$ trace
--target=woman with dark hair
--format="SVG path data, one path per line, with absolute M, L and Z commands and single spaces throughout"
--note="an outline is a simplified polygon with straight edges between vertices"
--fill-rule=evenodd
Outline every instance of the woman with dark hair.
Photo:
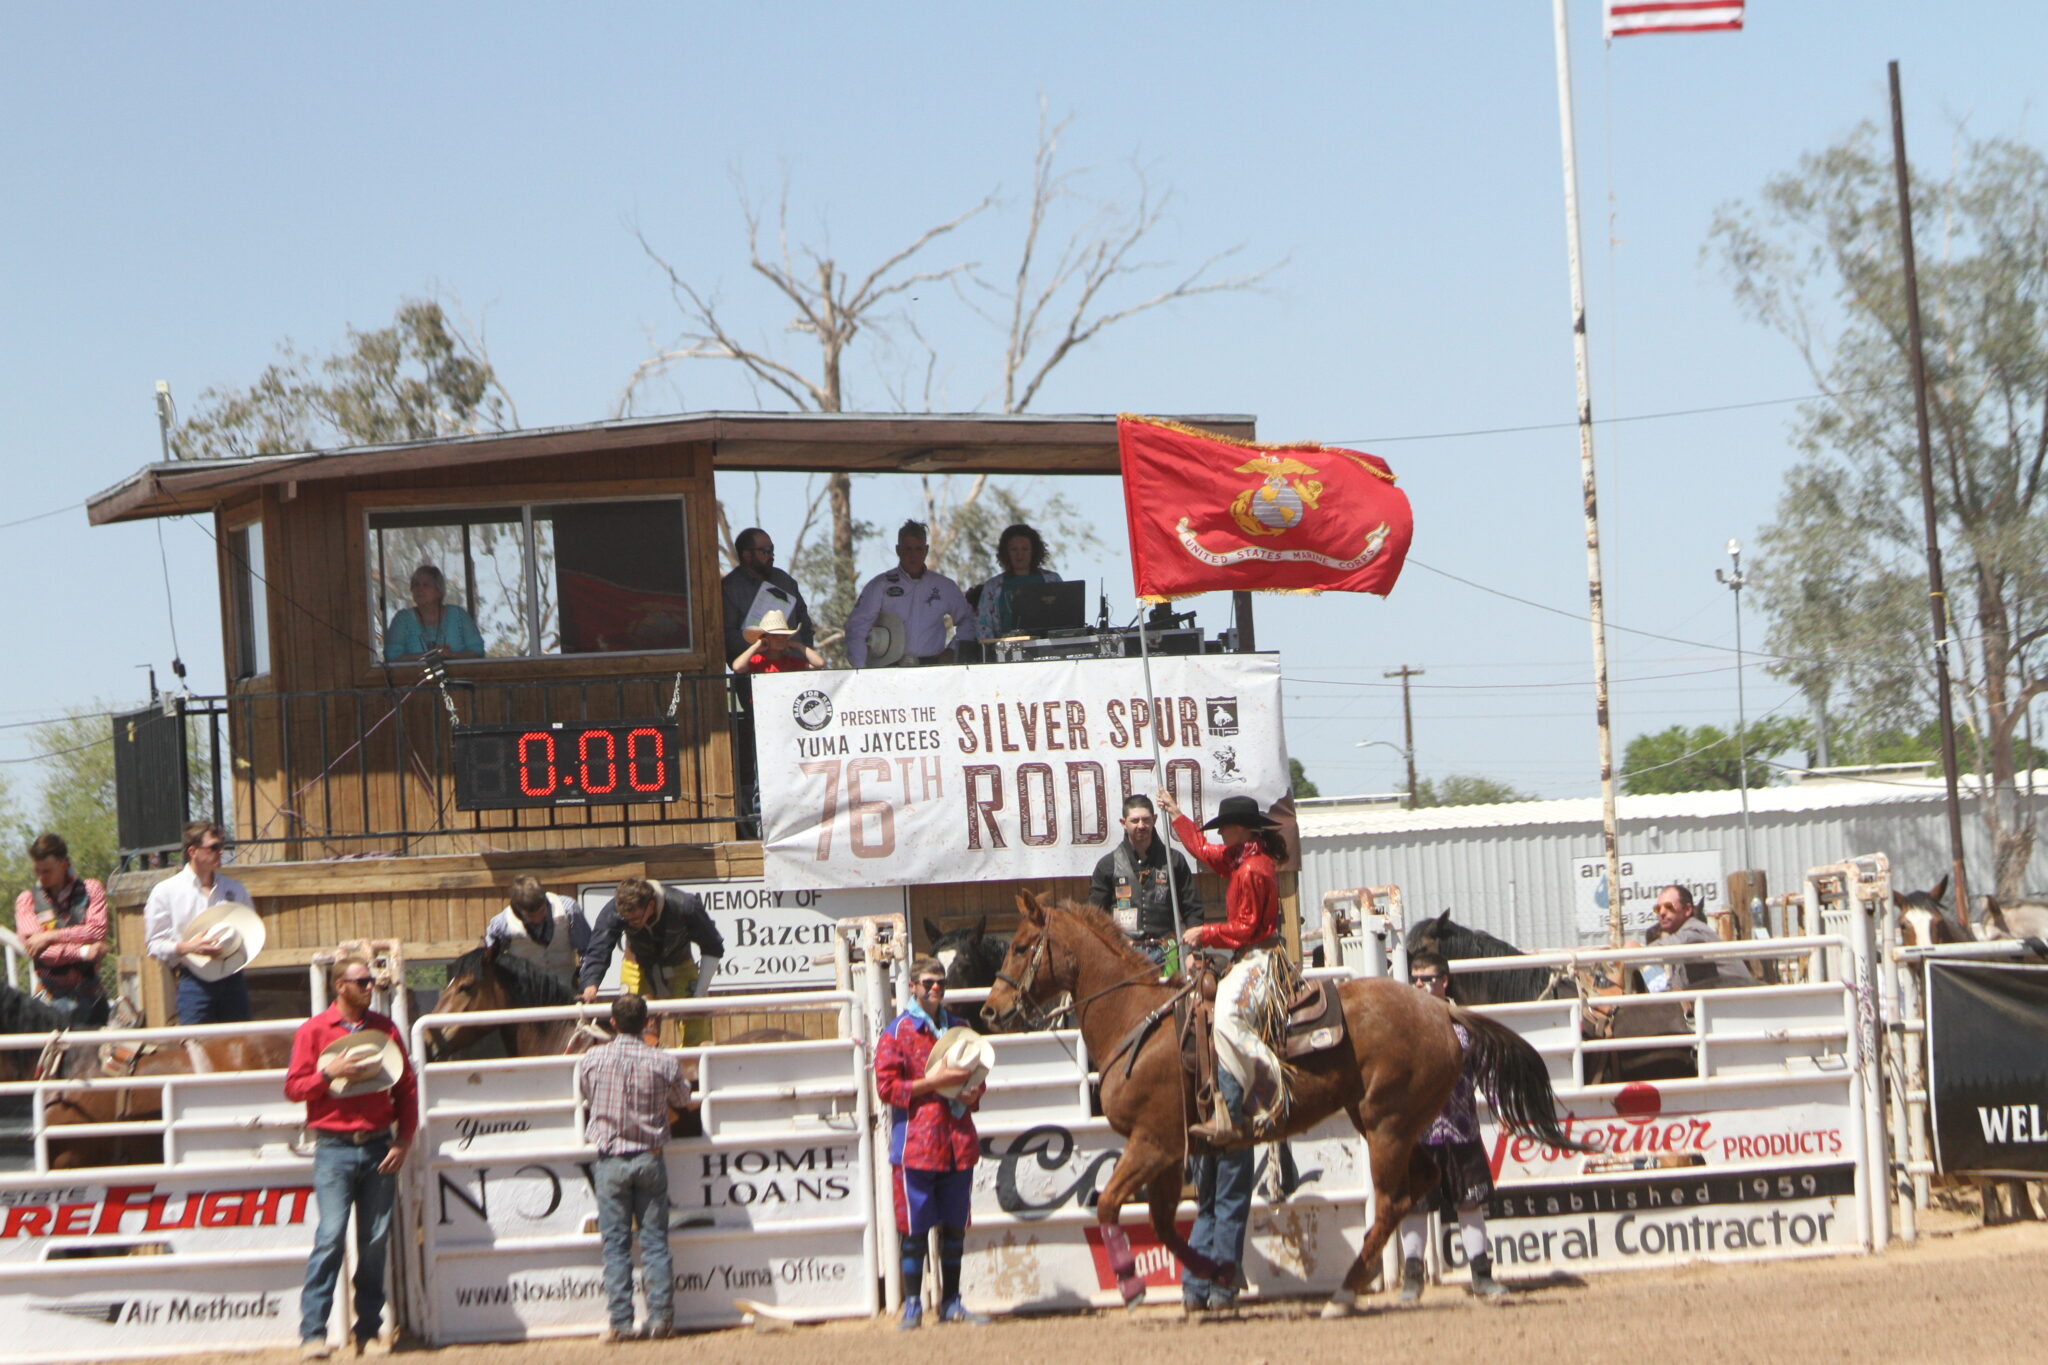
M 445 578 L 440 567 L 425 562 L 416 569 L 409 582 L 414 605 L 394 613 L 385 633 L 385 662 L 396 663 L 417 661 L 431 650 L 437 650 L 444 659 L 467 659 L 484 657 L 484 643 L 474 619 L 463 607 L 445 602 Z
M 1061 581 L 1059 574 L 1043 567 L 1048 553 L 1042 537 L 1032 526 L 1020 523 L 1007 527 L 998 539 L 995 557 L 1000 571 L 981 586 L 978 610 L 979 639 L 987 641 L 1015 632 L 1013 593 L 1024 587 Z

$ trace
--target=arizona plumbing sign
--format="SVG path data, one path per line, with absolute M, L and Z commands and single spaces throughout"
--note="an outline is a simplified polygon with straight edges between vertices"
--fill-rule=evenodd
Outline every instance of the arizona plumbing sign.
M 1084 875 L 1122 838 L 1118 823 L 1124 797 L 1172 789 L 1185 812 L 1202 822 L 1226 796 L 1244 795 L 1266 805 L 1290 791 L 1282 724 L 1279 660 L 1273 655 L 1203 655 L 1154 659 L 1149 689 L 1142 660 L 1075 660 L 968 667 L 904 668 L 766 675 L 754 682 L 766 882 L 776 888 L 830 888 Z

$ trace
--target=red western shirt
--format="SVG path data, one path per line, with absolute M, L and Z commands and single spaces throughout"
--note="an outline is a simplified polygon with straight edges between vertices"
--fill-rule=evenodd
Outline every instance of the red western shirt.
M 979 1140 L 971 1111 L 955 1116 L 949 1099 L 934 1092 L 912 1099 L 911 1085 L 926 1075 L 929 1057 L 937 1038 L 932 1024 L 913 1011 L 904 1011 L 876 1042 L 875 1067 L 877 1089 L 883 1102 L 892 1107 L 891 1163 L 907 1169 L 926 1171 L 954 1171 L 971 1169 L 979 1157 Z
M 1226 880 L 1225 899 L 1227 918 L 1223 923 L 1202 926 L 1199 944 L 1205 948 L 1240 950 L 1274 936 L 1280 926 L 1275 863 L 1255 839 L 1248 839 L 1235 849 L 1204 841 L 1200 830 L 1188 816 L 1182 814 L 1172 823 L 1177 838 L 1193 857 Z
M 307 1104 L 307 1126 L 313 1130 L 340 1133 L 373 1132 L 396 1125 L 398 1142 L 410 1142 L 418 1125 L 417 1079 L 404 1052 L 404 1043 L 392 1019 L 374 1011 L 366 1011 L 358 1028 L 351 1028 L 336 1005 L 303 1023 L 295 1034 L 285 1086 L 285 1098 Z M 318 1069 L 323 1050 L 335 1040 L 370 1028 L 385 1033 L 399 1042 L 402 1057 L 400 1078 L 390 1090 L 336 1097 L 329 1092 L 328 1078 Z

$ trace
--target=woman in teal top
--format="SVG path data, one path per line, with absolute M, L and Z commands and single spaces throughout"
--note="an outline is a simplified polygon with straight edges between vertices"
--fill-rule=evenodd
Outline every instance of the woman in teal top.
M 411 577 L 410 588 L 415 605 L 395 612 L 385 632 L 385 662 L 394 663 L 417 661 L 430 649 L 437 649 L 445 659 L 483 658 L 484 652 L 482 637 L 473 617 L 464 608 L 444 602 L 445 582 L 441 569 L 431 564 L 422 564 Z
M 1043 567 L 1047 552 L 1043 539 L 1032 526 L 1014 523 L 999 536 L 996 558 L 1001 571 L 982 586 L 977 618 L 980 640 L 989 641 L 1015 632 L 1013 593 L 1021 587 L 1061 581 L 1059 574 Z

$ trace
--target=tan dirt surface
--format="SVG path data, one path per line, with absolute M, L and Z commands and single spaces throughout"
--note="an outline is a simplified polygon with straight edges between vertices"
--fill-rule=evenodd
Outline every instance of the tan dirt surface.
M 1336 1323 L 1318 1320 L 1319 1303 L 1287 1302 L 1188 1322 L 1176 1306 L 1032 1319 L 1000 1319 L 983 1329 L 928 1327 L 910 1337 L 877 1320 L 762 1333 L 742 1328 L 663 1341 L 602 1346 L 589 1339 L 399 1352 L 393 1361 L 432 1365 L 893 1365 L 926 1359 L 1023 1365 L 1304 1365 L 1308 1362 L 1442 1362 L 1446 1365 L 1554 1365 L 1641 1361 L 1648 1365 L 1918 1361 L 1971 1365 L 2048 1359 L 2048 1224 L 2031 1224 L 1931 1237 L 1883 1255 L 1611 1274 L 1522 1285 L 1502 1307 L 1482 1305 L 1456 1289 L 1432 1287 L 1416 1308 L 1394 1309 L 1389 1294 L 1373 1294 L 1362 1315 Z M 286 1365 L 299 1359 L 295 1351 L 181 1358 L 190 1365 Z

